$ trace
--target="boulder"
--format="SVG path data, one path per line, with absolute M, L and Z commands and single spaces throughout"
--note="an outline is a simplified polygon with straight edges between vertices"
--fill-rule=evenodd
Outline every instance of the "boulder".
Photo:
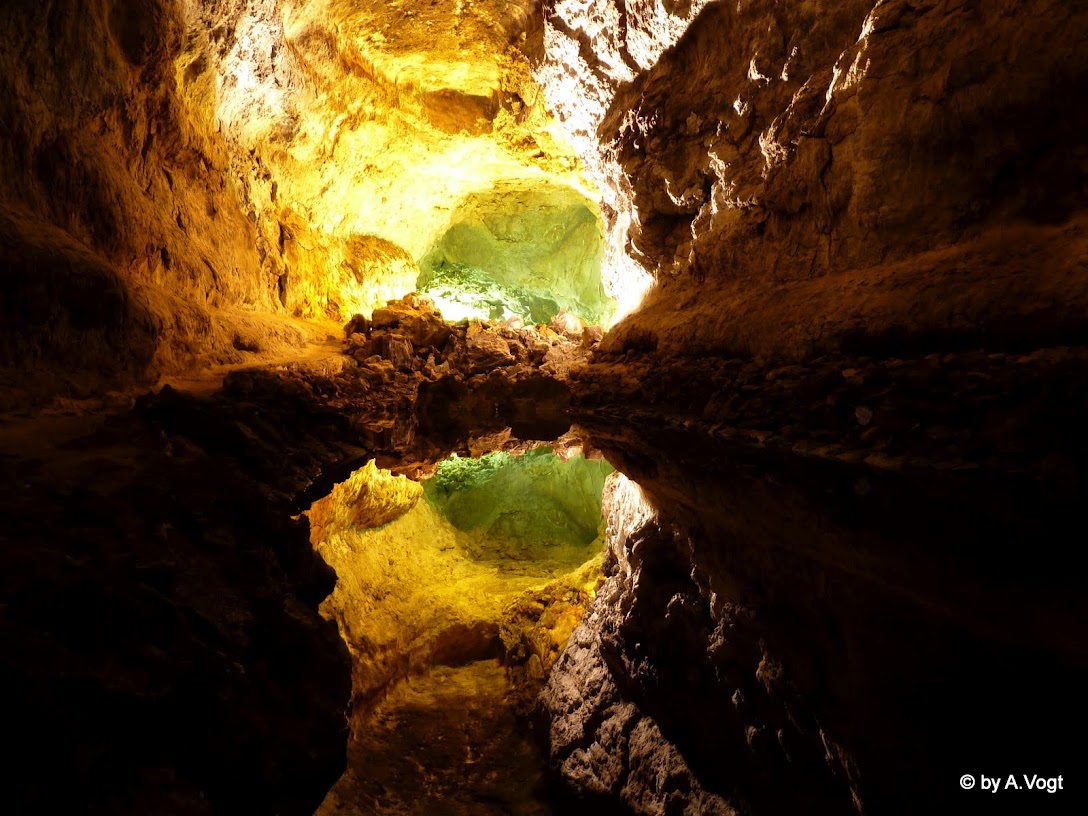
M 509 345 L 499 334 L 477 324 L 473 324 L 468 331 L 466 338 L 466 362 L 469 373 L 473 374 L 482 373 L 500 367 L 512 365 L 515 361 L 515 357 L 511 352 Z

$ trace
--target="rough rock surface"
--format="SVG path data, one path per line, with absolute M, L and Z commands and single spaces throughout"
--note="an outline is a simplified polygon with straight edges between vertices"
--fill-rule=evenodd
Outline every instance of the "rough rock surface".
M 596 345 L 595 334 L 587 328 L 582 343 L 582 326 L 563 335 L 546 325 L 524 327 L 514 323 L 472 321 L 448 325 L 428 298 L 413 294 L 375 310 L 372 320 L 358 315 L 346 326 L 346 351 L 360 364 L 335 380 L 345 393 L 332 402 L 350 414 L 359 412 L 358 397 L 370 395 L 364 419 L 371 448 L 407 461 L 434 461 L 440 456 L 425 453 L 425 445 L 447 452 L 464 449 L 473 437 L 508 430 L 515 439 L 551 441 L 563 435 L 571 426 L 566 411 L 570 401 L 568 379 Z M 392 460 L 384 459 L 380 464 L 396 467 Z
M 548 130 L 549 117 L 517 44 L 541 29 L 538 12 L 532 3 L 473 2 L 410 8 L 379 2 L 256 0 L 112 0 L 50 5 L 14 0 L 0 10 L 0 311 L 8 330 L 0 344 L 3 408 L 65 396 L 89 396 L 212 365 L 256 363 L 293 354 L 336 324 L 416 288 L 417 262 L 465 219 L 488 223 L 503 246 L 531 247 L 549 213 L 561 205 L 584 215 L 586 234 L 600 245 L 599 219 L 570 150 Z M 536 284 L 557 286 L 568 306 L 583 300 L 601 309 L 597 253 L 555 227 L 534 251 Z M 568 282 L 561 273 L 581 251 L 585 273 Z
M 638 543 L 631 536 L 645 536 L 653 515 L 636 485 L 617 473 L 606 488 L 607 554 L 610 579 L 599 591 L 582 625 L 574 632 L 539 699 L 548 717 L 550 756 L 567 784 L 597 799 L 618 799 L 635 813 L 683 813 L 731 816 L 736 812 L 720 797 L 705 790 L 676 748 L 663 735 L 655 720 L 625 698 L 618 676 L 605 653 L 605 638 L 630 611 L 635 600 L 633 588 L 641 567 L 633 557 Z M 662 576 L 647 571 L 643 580 L 658 584 Z
M 118 813 L 307 812 L 343 764 L 347 666 L 342 645 L 314 613 L 331 580 L 292 518 L 369 459 L 417 477 L 450 451 L 477 452 L 564 433 L 571 405 L 613 463 L 643 486 L 646 501 L 614 496 L 610 578 L 544 694 L 556 771 L 576 789 L 640 812 L 909 814 L 977 808 L 954 787 L 961 772 L 1039 771 L 1074 779 L 1064 737 L 1085 731 L 1086 609 L 1075 543 L 1086 495 L 1086 143 L 1087 8 L 1060 0 L 690 0 L 565 0 L 415 4 L 336 0 L 94 0 L 78 4 L 8 0 L 0 19 L 0 406 L 91 394 L 113 405 L 110 419 L 69 413 L 4 418 L 0 626 L 17 756 L 3 789 L 6 807 Z M 551 240 L 511 252 L 516 263 L 546 255 L 539 280 L 596 251 L 596 205 L 545 110 L 545 95 L 596 180 L 608 229 L 604 286 L 628 312 L 656 279 L 641 308 L 607 335 L 567 322 L 531 328 L 480 322 L 449 328 L 421 300 L 379 305 L 409 290 L 421 257 L 486 257 L 488 242 L 574 222 L 502 215 L 509 203 L 572 206 L 582 246 Z M 121 389 L 168 373 L 294 355 L 328 330 L 294 318 L 340 321 L 355 313 L 344 359 L 305 371 L 297 359 L 277 373 L 236 372 L 209 398 L 163 390 L 133 407 Z M 554 652 L 545 611 L 538 628 L 491 623 L 522 677 L 539 682 Z M 599 298 L 592 274 L 565 293 L 573 301 Z
M 636 812 L 879 813 L 956 812 L 974 801 L 957 785 L 961 775 L 990 764 L 1046 765 L 1048 777 L 1074 773 L 1061 734 L 1088 724 L 1088 710 L 1076 692 L 1088 676 L 1088 647 L 1081 624 L 1088 606 L 1063 529 L 1076 523 L 1084 497 L 1085 440 L 1063 437 L 1059 447 L 1037 436 L 1037 422 L 1023 406 L 1005 439 L 1019 451 L 988 459 L 948 460 L 842 453 L 825 431 L 823 447 L 792 444 L 773 435 L 722 428 L 712 434 L 699 420 L 665 421 L 653 412 L 616 422 L 584 417 L 607 457 L 642 486 L 640 501 L 610 502 L 608 582 L 550 678 L 542 702 L 550 724 L 553 763 L 571 784 L 589 793 L 621 796 Z M 1067 802 L 1038 802 L 1039 812 L 1064 813 Z M 1037 391 L 1028 403 L 1047 405 Z M 859 426 L 869 416 L 855 410 Z
M 367 335 L 363 365 L 348 357 L 344 366 L 235 371 L 211 394 L 183 393 L 168 386 L 133 402 L 120 393 L 110 411 L 77 402 L 46 415 L 0 417 L 0 464 L 5 482 L 0 624 L 9 736 L 20 744 L 20 755 L 5 771 L 6 804 L 20 812 L 59 807 L 96 813 L 311 813 L 344 769 L 354 668 L 335 624 L 318 616 L 317 607 L 334 588 L 335 576 L 314 549 L 299 514 L 338 483 L 349 495 L 340 527 L 379 526 L 399 516 L 420 497 L 417 484 L 387 477 L 380 490 L 362 476 L 343 480 L 374 456 L 413 474 L 425 473 L 452 451 L 517 445 L 508 425 L 558 436 L 569 427 L 567 386 L 527 362 L 559 347 L 571 359 L 584 359 L 584 347 L 546 330 L 472 326 L 516 350 L 523 361 L 474 375 L 465 326 L 449 326 L 422 300 L 409 299 L 378 311 Z M 530 589 L 524 613 L 505 615 L 499 603 L 479 632 L 438 616 L 433 642 L 387 656 L 392 673 L 375 672 L 359 689 L 358 703 L 413 667 L 502 653 L 505 640 L 524 689 L 543 681 L 542 658 L 552 662 L 588 598 L 580 585 L 593 582 L 596 568 L 552 587 L 553 573 L 519 576 L 504 589 L 508 604 Z M 467 408 L 456 426 L 434 424 L 440 433 L 428 439 L 415 410 L 423 385 L 452 384 Z M 390 357 L 409 348 L 403 371 L 372 351 L 383 345 Z M 319 513 L 311 521 L 319 534 L 333 518 Z M 437 345 L 422 359 L 412 339 Z M 450 406 L 440 400 L 433 411 L 444 416 Z
M 685 2 L 546 2 L 544 48 L 536 74 L 606 197 L 615 269 L 634 258 L 659 280 L 639 316 L 611 334 L 610 349 L 652 331 L 664 356 L 718 352 L 798 357 L 851 340 L 918 335 L 929 337 L 1083 334 L 1085 286 L 1081 241 L 1086 172 L 1083 113 L 1053 103 L 1083 86 L 1088 68 L 1084 45 L 1088 24 L 1084 7 L 1050 0 L 991 2 L 872 0 L 839 3 Z
M 493 659 L 455 666 L 440 666 L 397 687 L 375 710 L 358 742 L 351 747 L 348 771 L 314 816 L 415 816 L 432 812 L 455 816 L 501 816 L 512 813 L 527 816 L 580 813 L 567 807 L 553 808 L 540 794 L 542 770 L 538 752 L 508 700 L 508 687 L 503 668 Z
M 322 393 L 364 430 L 392 408 L 392 425 L 376 437 L 383 464 L 419 478 L 434 475 L 421 491 L 417 483 L 377 470 L 372 460 L 313 504 L 309 511 L 314 549 L 337 571 L 338 583 L 321 612 L 337 622 L 352 655 L 350 766 L 321 806 L 320 813 L 394 814 L 420 812 L 480 814 L 582 812 L 578 803 L 554 802 L 564 786 L 547 786 L 547 764 L 534 743 L 528 716 L 536 696 L 586 608 L 601 571 L 600 495 L 608 464 L 584 460 L 578 437 L 564 434 L 547 447 L 515 436 L 513 430 L 556 435 L 568 429 L 566 380 L 570 367 L 584 359 L 583 327 L 574 320 L 563 321 L 568 338 L 545 326 L 515 328 L 498 322 L 447 325 L 426 298 L 412 295 L 350 321 L 346 349 L 360 361 L 329 380 Z M 444 459 L 453 449 L 486 459 Z
M 5 384 L 38 397 L 66 391 L 93 393 L 198 363 L 240 362 L 244 351 L 297 349 L 313 330 L 271 316 L 280 311 L 275 279 L 263 265 L 254 226 L 246 217 L 242 191 L 231 172 L 227 145 L 204 108 L 178 85 L 174 62 L 184 50 L 187 20 L 183 4 L 170 0 L 146 3 L 98 2 L 50 7 L 19 0 L 0 9 L 0 118 L 4 123 L 0 149 L 0 255 L 3 265 L 3 318 L 7 328 L 0 352 Z
M 1087 713 L 1074 691 L 1086 677 L 1083 591 L 1076 586 L 1062 525 L 1076 526 L 1086 484 L 1083 424 L 1088 283 L 1085 262 L 1085 121 L 1056 103 L 1086 81 L 1088 20 L 1081 6 L 1052 2 L 692 2 L 548 1 L 536 75 L 604 195 L 611 268 L 621 279 L 642 266 L 657 283 L 573 379 L 574 415 L 614 464 L 643 487 L 655 513 L 616 555 L 616 573 L 553 676 L 543 700 L 550 717 L 555 767 L 576 787 L 620 796 L 639 812 L 701 812 L 710 793 L 740 812 L 913 813 L 972 808 L 957 779 L 987 763 L 1068 765 L 1056 746 L 1065 723 L 1083 729 Z M 635 774 L 647 754 L 660 773 L 649 780 Z

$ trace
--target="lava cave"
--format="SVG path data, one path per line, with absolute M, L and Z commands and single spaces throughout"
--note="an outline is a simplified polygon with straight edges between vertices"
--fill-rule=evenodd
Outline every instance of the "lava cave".
M 0 7 L 0 661 L 5 746 L 0 811 L 10 814 L 356 816 L 914 816 L 927 813 L 1084 813 L 1088 594 L 1078 558 L 1088 469 L 1088 5 L 1065 0 L 6 0 Z

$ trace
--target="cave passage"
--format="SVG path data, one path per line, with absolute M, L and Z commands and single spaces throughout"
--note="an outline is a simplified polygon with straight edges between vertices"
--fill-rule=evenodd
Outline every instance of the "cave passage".
M 601 574 L 603 549 L 602 492 L 613 467 L 558 443 L 524 450 L 498 451 L 473 459 L 453 455 L 437 464 L 431 477 L 418 483 L 368 463 L 314 504 L 310 511 L 313 545 L 338 574 L 337 587 L 321 608 L 324 615 L 336 621 L 353 657 L 353 708 L 348 770 L 317 813 L 548 813 L 544 760 L 530 734 L 524 717 L 592 597 Z
M 446 319 L 453 321 L 469 318 L 505 320 L 515 316 L 527 323 L 547 323 L 563 308 L 592 324 L 609 325 L 616 311 L 615 301 L 606 294 L 602 281 L 604 230 L 597 204 L 576 190 L 550 181 L 501 180 L 489 189 L 466 196 L 454 209 L 449 226 L 420 260 L 416 290 L 431 297 Z

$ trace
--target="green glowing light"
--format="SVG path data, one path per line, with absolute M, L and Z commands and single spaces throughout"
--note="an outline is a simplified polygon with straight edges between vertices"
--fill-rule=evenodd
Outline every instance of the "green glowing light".
M 576 189 L 560 185 L 515 180 L 495 185 L 462 198 L 453 209 L 450 226 L 418 260 L 420 271 L 417 288 L 452 311 L 442 310 L 449 320 L 454 315 L 496 320 L 515 315 L 530 323 L 547 322 L 561 307 L 593 324 L 608 325 L 617 305 L 606 295 L 601 275 L 604 255 L 604 229 L 597 206 Z
M 432 480 L 424 484 L 434 488 L 440 489 L 445 496 L 458 491 L 468 490 L 485 483 L 498 471 L 511 461 L 511 455 L 501 451 L 497 451 L 479 458 L 463 458 L 455 454 L 440 463 Z
M 478 548 L 477 557 L 508 557 L 512 550 L 531 557 L 541 557 L 558 549 L 569 550 L 593 547 L 601 531 L 601 497 L 605 479 L 613 470 L 607 462 L 577 456 L 564 463 L 545 446 L 519 456 L 497 453 L 476 460 L 453 457 L 440 465 L 436 477 L 424 485 L 424 495 L 428 503 L 458 529 L 474 533 Z
M 538 296 L 520 286 L 500 283 L 480 269 L 463 263 L 442 262 L 434 269 L 418 278 L 417 290 L 433 299 L 445 319 L 454 322 L 464 319 L 501 320 L 516 316 L 528 323 L 547 322 L 559 312 L 559 305 L 553 300 Z

